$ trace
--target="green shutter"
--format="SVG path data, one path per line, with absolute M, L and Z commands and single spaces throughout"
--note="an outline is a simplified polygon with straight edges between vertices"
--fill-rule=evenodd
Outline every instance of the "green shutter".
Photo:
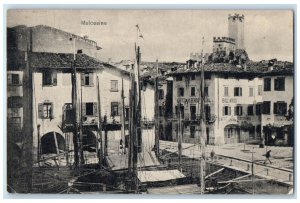
M 287 103 L 282 104 L 284 105 L 284 107 L 283 114 L 286 115 L 287 113 Z
M 55 86 L 57 85 L 57 72 L 55 71 L 53 72 L 52 73 L 52 85 Z
M 98 115 L 97 104 L 95 101 L 93 104 L 93 116 L 97 116 Z
M 43 119 L 43 103 L 39 103 L 38 106 L 38 118 Z
M 54 120 L 54 105 L 55 104 L 51 103 L 51 116 L 50 114 L 52 120 L 53 118 Z
M 94 86 L 94 74 L 93 73 L 89 73 L 89 84 L 90 86 Z
M 86 103 L 82 103 L 82 116 L 86 116 Z
M 10 84 L 8 85 L 12 84 L 12 74 L 7 74 L 7 84 Z

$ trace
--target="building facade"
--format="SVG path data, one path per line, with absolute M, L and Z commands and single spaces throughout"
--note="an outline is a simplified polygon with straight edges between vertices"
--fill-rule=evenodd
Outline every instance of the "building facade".
M 31 49 L 32 52 L 39 52 L 62 53 L 73 53 L 77 50 L 80 50 L 85 54 L 95 58 L 99 58 L 99 52 L 100 48 L 95 41 L 91 40 L 86 37 L 82 37 L 56 28 L 43 25 L 39 25 L 31 27 L 21 25 L 7 29 L 8 45 L 8 49 L 15 49 L 21 51 L 27 51 L 27 49 Z M 31 41 L 29 46 L 29 41 Z
M 35 162 L 44 156 L 69 151 L 73 149 L 73 136 L 72 96 L 72 80 L 71 76 L 73 55 L 69 54 L 39 53 L 31 53 L 30 58 L 30 68 L 32 71 L 32 88 L 30 97 L 32 97 L 32 117 L 29 122 L 33 121 L 33 144 L 32 149 L 33 159 Z M 75 64 L 77 71 L 76 78 L 79 125 L 80 123 L 82 131 L 84 151 L 90 152 L 94 152 L 97 143 L 99 114 L 97 94 L 99 92 L 101 99 L 101 118 L 106 127 L 103 131 L 103 135 L 112 136 L 116 134 L 120 134 L 121 126 L 121 120 L 122 102 L 121 91 L 123 85 L 124 93 L 125 123 L 128 123 L 129 113 L 129 103 L 130 73 L 99 61 L 86 55 L 77 54 Z M 11 70 L 8 65 L 8 125 L 19 126 L 22 133 L 23 120 L 27 115 L 23 114 L 23 108 L 22 104 L 23 100 L 18 98 L 22 96 L 22 77 L 25 67 L 19 67 L 19 71 Z M 154 117 L 154 90 L 153 86 L 147 82 L 143 82 L 142 99 L 142 118 L 147 121 L 153 121 Z M 69 153 L 68 162 L 72 163 L 72 153 Z M 97 79 L 99 82 L 99 89 L 98 91 Z M 21 62 L 20 66 L 26 65 Z M 17 132 L 11 130 L 8 132 Z M 21 104 L 17 103 L 21 100 Z
M 247 69 L 229 64 L 211 64 L 204 66 L 205 72 L 205 100 L 206 134 L 205 140 L 209 144 L 222 144 L 229 143 L 248 142 L 260 139 L 261 133 L 261 118 L 262 86 L 262 79 L 255 76 L 256 74 L 251 69 Z M 173 107 L 174 117 L 178 119 L 178 111 L 181 112 L 184 125 L 183 136 L 183 141 L 188 142 L 195 142 L 198 136 L 196 131 L 200 114 L 200 79 L 201 75 L 199 69 L 195 69 L 179 70 L 171 74 L 173 77 Z M 177 121 L 173 121 L 173 139 L 177 141 Z
M 264 110 L 262 113 L 262 131 L 265 144 L 270 145 L 293 146 L 294 134 L 293 119 L 294 97 L 294 87 L 293 72 L 293 68 L 291 64 L 287 64 L 287 65 L 271 67 L 269 69 L 263 76 L 263 94 L 262 103 Z

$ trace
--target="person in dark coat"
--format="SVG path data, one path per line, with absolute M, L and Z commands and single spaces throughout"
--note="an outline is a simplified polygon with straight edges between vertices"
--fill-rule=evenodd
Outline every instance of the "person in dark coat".
M 272 164 L 271 159 L 270 161 L 271 155 L 271 150 L 267 151 L 266 155 L 266 159 L 264 163 L 265 165 L 267 161 L 271 162 L 269 163 Z

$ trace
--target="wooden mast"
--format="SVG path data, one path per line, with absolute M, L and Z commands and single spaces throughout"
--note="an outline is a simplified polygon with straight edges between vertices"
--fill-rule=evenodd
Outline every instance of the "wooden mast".
M 102 125 L 101 108 L 101 102 L 100 91 L 99 78 L 97 75 L 97 95 L 98 111 L 98 133 L 100 137 L 100 150 L 98 147 L 98 138 L 97 141 L 97 146 L 98 152 L 97 154 L 99 161 L 100 168 L 102 168 L 103 164 L 103 146 L 102 129 Z
M 158 60 L 156 60 L 156 70 L 155 87 L 155 145 L 154 149 L 155 151 L 156 157 L 159 157 L 159 106 L 158 102 L 159 98 L 158 77 Z
M 200 140 L 200 164 L 200 193 L 204 195 L 205 187 L 205 145 L 205 141 L 204 141 L 206 133 L 206 128 L 205 121 L 206 123 L 205 114 L 205 107 L 204 109 L 205 103 L 205 95 L 204 90 L 205 86 L 204 75 L 204 65 L 203 48 L 202 51 L 202 57 L 200 66 L 201 68 L 200 90 L 200 97 L 201 105 L 200 109 L 201 113 L 200 120 L 201 133 Z M 203 37 L 202 46 L 203 47 L 204 42 L 204 38 Z
M 122 85 L 121 94 L 122 104 L 121 119 L 122 119 L 121 122 L 121 140 L 122 138 L 124 145 L 125 143 L 125 105 L 124 98 L 125 100 L 124 91 L 123 76 L 122 78 Z M 125 146 L 123 146 L 124 154 L 126 153 L 126 149 Z
M 76 69 L 75 62 L 76 58 L 75 47 L 75 39 L 73 39 L 74 41 L 74 51 L 73 62 L 72 67 L 73 65 L 72 72 L 72 99 L 73 117 L 73 135 L 74 153 L 74 160 L 75 168 L 77 168 L 79 164 L 79 151 L 78 146 L 79 148 L 78 130 L 78 126 L 77 117 L 78 119 L 77 112 L 77 90 L 76 83 L 77 85 L 76 74 Z
M 182 129 L 181 112 L 181 104 L 178 100 L 178 108 L 177 106 L 178 112 L 178 131 L 177 129 L 178 137 L 178 165 L 179 163 L 178 170 L 181 171 L 182 171 Z
M 79 119 L 80 123 L 79 124 L 79 153 L 80 165 L 84 164 L 84 160 L 83 145 L 83 127 L 82 122 L 83 124 L 82 111 L 83 107 L 82 96 L 82 84 L 80 87 L 80 110 Z

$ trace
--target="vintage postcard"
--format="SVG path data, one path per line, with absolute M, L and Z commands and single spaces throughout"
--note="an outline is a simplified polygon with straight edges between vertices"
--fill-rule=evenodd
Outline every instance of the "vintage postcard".
M 294 193 L 294 148 L 294 18 L 294 10 L 49 10 L 25 10 L 9 9 L 7 13 L 7 47 L 6 51 L 7 103 L 7 187 L 8 193 L 57 194 L 239 194 L 289 195 Z

